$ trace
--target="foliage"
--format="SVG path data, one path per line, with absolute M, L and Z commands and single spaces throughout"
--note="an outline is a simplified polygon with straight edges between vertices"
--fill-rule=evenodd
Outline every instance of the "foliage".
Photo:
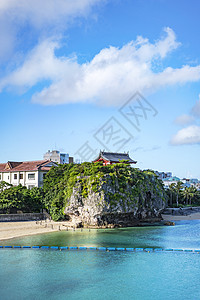
M 3 188 L 1 189 L 0 196 L 0 209 L 1 213 L 16 213 L 18 209 L 19 210 L 25 212 L 40 212 L 41 208 L 43 208 L 43 204 L 42 202 L 43 196 L 43 192 L 41 188 L 36 188 L 36 187 L 30 190 L 25 187 L 21 185 L 15 186 L 13 186 L 9 184 L 3 184 Z
M 89 192 L 94 192 L 96 193 L 101 192 L 103 184 L 108 183 L 113 187 L 116 192 L 112 193 L 107 191 L 106 196 L 111 207 L 116 205 L 120 201 L 123 203 L 129 201 L 133 203 L 141 202 L 141 206 L 145 200 L 144 195 L 151 189 L 155 195 L 162 197 L 162 200 L 165 200 L 164 195 L 164 191 L 162 183 L 152 170 L 142 171 L 136 168 L 133 168 L 129 165 L 124 163 L 120 163 L 112 165 L 108 165 L 104 166 L 102 162 L 92 163 L 85 162 L 81 164 L 76 164 L 60 165 L 57 167 L 52 167 L 50 171 L 46 175 L 44 182 L 44 187 L 45 196 L 44 200 L 45 206 L 54 220 L 65 219 L 64 210 L 68 204 L 74 188 L 78 185 L 80 188 L 82 197 L 87 198 Z
M 178 182 L 177 184 L 174 183 L 169 186 L 169 189 L 167 189 L 168 201 L 168 206 L 171 207 L 183 207 L 189 205 L 189 206 L 194 205 L 200 205 L 200 192 L 193 186 L 188 187 L 184 187 L 182 182 Z
M 3 190 L 7 189 L 7 188 L 12 186 L 12 184 L 10 184 L 4 181 L 0 181 L 0 194 Z
M 17 212 L 18 209 L 24 212 L 38 212 L 42 208 L 46 208 L 55 221 L 65 219 L 64 211 L 65 207 L 69 204 L 69 200 L 73 192 L 73 189 L 79 186 L 82 198 L 87 198 L 89 193 L 103 193 L 106 197 L 107 201 L 111 208 L 116 207 L 119 202 L 125 207 L 125 203 L 127 205 L 136 204 L 142 206 L 149 196 L 149 190 L 153 192 L 152 197 L 157 196 L 165 200 L 164 196 L 164 191 L 162 183 L 152 170 L 142 171 L 136 168 L 133 168 L 125 162 L 113 165 L 108 165 L 104 166 L 102 162 L 94 163 L 85 162 L 81 164 L 66 164 L 53 167 L 45 176 L 43 189 L 39 188 L 34 188 L 30 190 L 22 186 L 12 186 L 4 182 L 0 182 L 0 212 L 5 213 Z M 108 186 L 112 187 L 112 192 L 103 188 L 104 184 Z
M 47 208 L 54 221 L 65 219 L 64 210 L 68 204 L 74 188 L 80 187 L 82 197 L 87 199 L 89 192 L 100 193 L 104 193 L 106 197 L 107 201 L 111 208 L 115 208 L 120 201 L 122 206 L 135 204 L 139 206 L 143 205 L 145 201 L 150 201 L 150 198 L 156 196 L 165 201 L 166 195 L 163 186 L 162 181 L 158 179 L 156 174 L 151 170 L 142 171 L 123 162 L 117 164 L 104 166 L 102 162 L 94 163 L 86 163 L 79 164 L 67 164 L 52 168 L 45 176 L 43 189 L 39 188 L 34 188 L 30 190 L 22 186 L 13 186 L 3 181 L 0 184 L 0 213 L 14 213 L 18 210 L 25 212 L 38 212 L 43 208 Z M 193 186 L 184 188 L 182 182 L 175 184 L 171 184 L 169 188 L 166 192 L 167 194 L 168 206 L 175 207 L 182 207 L 188 205 L 200 205 L 200 192 Z M 112 192 L 102 188 L 105 183 L 106 184 L 112 187 Z M 148 195 L 150 190 L 153 195 Z

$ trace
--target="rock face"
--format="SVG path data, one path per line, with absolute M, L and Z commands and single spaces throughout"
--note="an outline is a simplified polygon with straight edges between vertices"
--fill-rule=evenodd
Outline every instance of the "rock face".
M 73 221 L 75 225 L 84 226 L 123 226 L 121 227 L 139 225 L 144 222 L 151 222 L 161 220 L 161 213 L 165 207 L 165 193 L 162 185 L 155 176 L 148 176 L 146 175 L 144 180 L 140 181 L 135 180 L 135 181 L 123 184 L 123 189 L 117 177 L 114 177 L 107 174 L 102 177 L 94 190 L 93 180 L 87 177 L 87 187 L 83 186 L 83 178 L 77 181 L 74 187 L 65 209 L 65 214 Z M 88 192 L 83 192 L 83 190 Z

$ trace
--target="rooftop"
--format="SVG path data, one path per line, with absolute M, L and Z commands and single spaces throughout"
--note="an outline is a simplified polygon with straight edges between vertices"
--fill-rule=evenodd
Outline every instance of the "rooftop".
M 163 181 L 180 181 L 180 178 L 179 178 L 175 176 L 173 177 L 164 178 Z
M 40 169 L 41 170 L 49 170 L 50 168 L 51 167 L 47 165 L 52 162 L 48 160 L 37 160 L 39 161 L 34 161 L 16 162 L 9 161 L 6 163 L 0 164 L 0 172 L 10 172 L 27 171 L 36 171 Z
M 130 158 L 128 153 L 118 153 L 108 152 L 100 151 L 100 153 L 98 157 L 93 161 L 96 161 L 100 159 L 101 158 L 107 161 L 113 162 L 117 163 L 115 162 L 122 162 L 120 161 L 125 160 L 129 163 L 133 163 L 135 164 L 138 162 L 136 161 L 135 161 Z

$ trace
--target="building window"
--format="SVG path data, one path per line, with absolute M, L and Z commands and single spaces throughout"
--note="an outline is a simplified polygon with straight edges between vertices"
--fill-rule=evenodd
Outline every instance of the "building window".
M 1 173 L 0 175 L 0 181 L 1 179 Z
M 35 174 L 33 173 L 29 173 L 28 175 L 28 179 L 31 180 L 35 180 Z
M 23 179 L 23 174 L 20 174 L 20 180 Z
M 43 179 L 45 179 L 46 173 L 43 173 Z
M 17 177 L 17 174 L 14 174 L 14 178 L 16 181 Z

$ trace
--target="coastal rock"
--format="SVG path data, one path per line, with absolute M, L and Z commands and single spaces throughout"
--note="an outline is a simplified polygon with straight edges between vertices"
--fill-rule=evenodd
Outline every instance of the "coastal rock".
M 94 189 L 94 179 L 87 176 L 87 178 L 83 177 L 78 179 L 68 200 L 64 213 L 73 221 L 74 225 L 81 224 L 84 226 L 91 226 L 98 227 L 102 226 L 109 227 L 111 226 L 116 227 L 135 226 L 145 222 L 151 223 L 152 222 L 161 220 L 161 213 L 165 207 L 165 192 L 159 180 L 155 176 L 147 175 L 141 180 L 132 179 L 128 182 L 124 182 L 117 177 L 114 177 L 107 174 L 100 178 L 98 184 L 96 184 Z

